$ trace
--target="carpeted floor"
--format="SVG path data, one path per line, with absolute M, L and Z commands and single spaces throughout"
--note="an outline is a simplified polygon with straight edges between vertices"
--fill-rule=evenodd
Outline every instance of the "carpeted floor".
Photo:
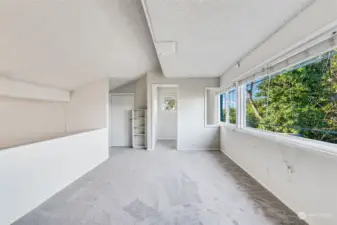
M 112 149 L 111 158 L 19 220 L 13 225 L 76 225 L 80 224 L 91 225 L 204 225 L 301 225 L 306 223 L 299 221 L 298 217 L 224 155 L 220 152 L 214 151 L 210 152 L 204 151 L 188 152 L 172 151 L 160 151 L 124 150 Z

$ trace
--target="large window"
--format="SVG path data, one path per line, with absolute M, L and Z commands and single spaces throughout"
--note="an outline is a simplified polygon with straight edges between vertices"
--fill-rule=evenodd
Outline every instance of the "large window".
M 337 143 L 337 56 L 335 50 L 320 56 L 283 71 L 277 74 L 262 78 L 246 84 L 246 126 L 271 131 L 333 143 Z
M 235 88 L 231 90 L 230 90 L 228 94 L 229 113 L 229 123 L 234 124 L 236 124 L 236 104 L 237 106 L 236 101 L 236 90 Z

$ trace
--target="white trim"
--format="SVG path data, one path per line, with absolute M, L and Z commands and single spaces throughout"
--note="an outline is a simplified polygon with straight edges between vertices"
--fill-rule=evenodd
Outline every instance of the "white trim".
M 294 136 L 290 136 L 285 134 L 268 131 L 266 131 L 254 128 L 247 127 L 242 129 L 232 128 L 224 126 L 226 129 L 230 129 L 235 132 L 238 132 L 248 134 L 256 137 L 261 138 L 268 140 L 277 142 L 282 144 L 286 144 L 292 147 L 296 146 L 298 147 L 307 149 L 311 151 L 324 153 L 325 154 L 330 155 L 337 156 L 337 145 L 331 143 L 315 140 L 300 137 Z
M 229 121 L 229 93 L 227 90 L 225 93 L 226 98 L 225 101 L 226 106 L 225 104 L 226 113 L 225 124 L 230 124 Z
M 236 124 L 224 123 L 222 122 L 221 126 L 227 128 L 228 129 L 232 129 L 233 130 L 238 129 L 236 126 Z
M 129 95 L 133 95 L 133 96 L 136 94 L 132 93 L 109 93 L 109 96 L 118 96 Z
M 157 140 L 172 140 L 173 141 L 177 139 L 175 138 L 157 138 Z
M 245 118 L 246 117 L 245 114 L 246 110 L 245 109 L 245 85 L 241 85 L 237 84 L 237 120 L 237 126 L 238 128 L 242 128 L 245 127 L 246 123 L 244 122 L 246 121 Z
M 228 105 L 228 110 L 226 114 L 227 119 L 228 117 L 228 120 L 226 120 L 226 123 L 235 125 L 236 127 L 238 123 L 238 117 L 239 109 L 238 111 L 239 106 L 238 108 L 238 103 L 240 99 L 238 88 L 238 83 L 236 83 L 232 88 L 227 91 L 228 97 L 228 101 L 227 99 Z M 230 123 L 230 109 L 229 104 L 230 106 L 229 97 L 229 93 L 235 90 L 235 103 L 236 109 L 235 107 L 236 111 L 236 123 L 234 124 L 235 123 Z
M 193 148 L 189 149 L 178 149 L 181 151 L 221 151 L 221 149 L 219 148 Z
M 208 94 L 208 90 L 213 90 L 214 92 L 215 93 L 220 90 L 220 88 L 214 87 L 205 87 L 204 96 L 204 127 L 206 128 L 210 128 L 219 127 L 220 115 L 219 116 L 220 108 L 220 103 L 219 105 L 220 99 L 220 95 L 218 95 L 214 94 L 214 95 L 217 99 L 217 103 L 216 110 L 217 115 L 216 124 L 207 124 L 207 115 L 208 117 L 207 108 L 208 103 L 207 98 Z
M 315 32 L 298 42 L 284 50 L 278 53 L 259 64 L 253 67 L 253 68 L 242 74 L 234 80 L 240 81 L 248 78 L 253 75 L 257 73 L 261 73 L 261 68 L 263 71 L 263 67 L 278 64 L 303 52 L 307 50 L 325 42 L 332 37 L 332 32 L 337 30 L 337 20 L 328 24 L 324 27 Z M 310 58 L 309 54 L 306 58 Z

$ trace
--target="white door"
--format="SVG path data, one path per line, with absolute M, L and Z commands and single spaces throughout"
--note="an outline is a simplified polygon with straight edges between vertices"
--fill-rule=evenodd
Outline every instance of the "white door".
M 132 113 L 131 111 L 134 105 L 134 95 L 111 95 L 110 98 L 110 146 L 131 147 L 132 145 L 132 124 L 131 117 Z

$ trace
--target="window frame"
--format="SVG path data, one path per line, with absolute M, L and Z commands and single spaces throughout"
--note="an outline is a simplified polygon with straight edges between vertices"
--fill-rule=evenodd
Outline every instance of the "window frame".
M 167 105 L 165 104 L 166 102 L 164 101 L 169 100 L 174 100 L 175 102 L 175 109 L 169 110 L 168 110 L 165 108 L 161 107 L 161 110 L 165 112 L 171 112 L 175 113 L 177 110 L 177 97 L 172 95 L 167 95 L 163 96 L 163 105 Z
M 238 121 L 238 98 L 237 87 L 236 85 L 229 90 L 228 91 L 228 123 L 230 124 L 237 125 Z M 233 97 L 233 103 L 235 100 L 235 123 L 231 123 L 230 120 L 230 109 L 233 107 L 230 107 L 230 100 L 231 102 L 230 96 L 231 92 L 234 92 Z
M 235 128 L 237 124 L 229 123 L 229 92 L 234 89 L 237 89 L 237 84 L 234 84 L 232 85 L 220 92 L 219 96 L 222 95 L 226 96 L 225 97 L 225 104 L 226 116 L 225 121 L 221 121 L 219 118 L 219 125 L 222 126 L 226 126 L 230 128 Z M 219 107 L 218 111 L 220 115 L 222 109 Z M 236 109 L 237 107 L 237 95 L 236 97 Z M 238 109 L 236 112 L 238 113 Z
M 289 135 L 285 133 L 272 131 L 268 130 L 259 129 L 259 128 L 248 127 L 246 122 L 247 114 L 246 116 L 247 104 L 246 87 L 249 82 L 255 82 L 260 79 L 260 80 L 265 79 L 271 79 L 278 76 L 283 74 L 303 67 L 309 66 L 326 58 L 320 59 L 323 55 L 329 53 L 328 58 L 337 55 L 337 47 L 335 50 L 331 49 L 302 61 L 287 67 L 285 67 L 278 71 L 270 73 L 265 74 L 256 78 L 249 80 L 245 80 L 240 86 L 243 90 L 243 98 L 240 98 L 241 103 L 243 103 L 243 107 L 241 110 L 241 117 L 245 122 L 241 128 L 252 131 L 257 132 L 262 132 L 264 136 L 272 134 L 281 138 L 289 138 L 290 142 L 303 144 L 304 142 L 311 143 L 318 143 L 323 144 L 330 147 L 334 145 L 337 152 L 337 143 L 333 143 L 325 141 L 298 136 L 293 135 Z
M 204 127 L 206 128 L 210 128 L 219 127 L 221 123 L 221 118 L 218 112 L 220 111 L 221 104 L 220 99 L 221 101 L 220 94 L 215 94 L 216 100 L 215 112 L 217 112 L 216 115 L 217 115 L 216 122 L 215 124 L 207 124 L 207 119 L 208 113 L 207 109 L 208 105 L 208 97 L 207 99 L 208 91 L 210 90 L 216 92 L 214 93 L 218 93 L 220 90 L 220 88 L 218 87 L 205 87 L 204 96 Z
M 222 123 L 226 123 L 227 111 L 227 98 L 226 93 L 221 93 L 219 94 L 220 98 L 220 107 L 219 107 L 220 121 L 218 122 Z M 226 114 L 224 118 L 223 117 L 223 109 L 225 110 Z M 224 106 L 226 107 L 223 107 Z
M 292 65 L 286 66 L 276 72 L 272 72 L 267 69 L 264 74 L 258 74 L 258 76 L 255 75 L 248 78 L 243 78 L 231 85 L 226 88 L 222 88 L 223 91 L 220 93 L 226 95 L 227 108 L 226 109 L 227 112 L 226 115 L 229 115 L 228 110 L 228 94 L 231 89 L 236 88 L 237 98 L 236 97 L 237 111 L 237 119 L 236 124 L 230 124 L 228 118 L 226 118 L 225 122 L 220 122 L 221 127 L 227 128 L 237 132 L 241 132 L 247 134 L 265 139 L 272 140 L 280 143 L 294 145 L 301 147 L 307 148 L 311 150 L 337 155 L 337 144 L 322 141 L 303 137 L 295 136 L 290 136 L 286 134 L 271 131 L 263 130 L 256 128 L 248 127 L 246 123 L 246 84 L 249 82 L 254 81 L 258 79 L 262 79 L 263 77 L 274 76 L 283 72 L 291 68 L 301 64 L 306 60 L 310 60 L 323 54 L 324 53 L 320 53 L 315 56 L 311 57 Z M 331 49 L 323 52 L 325 53 L 331 51 Z
M 246 96 L 245 92 L 246 82 L 241 83 L 237 82 L 235 86 L 239 91 L 236 92 L 242 94 L 236 99 L 240 99 L 240 109 L 236 111 L 238 116 L 237 119 L 237 124 L 232 124 L 228 123 L 229 119 L 228 117 L 229 113 L 226 113 L 226 122 L 220 122 L 220 126 L 233 131 L 238 132 L 267 140 L 271 140 L 282 144 L 286 144 L 290 146 L 294 146 L 295 145 L 301 148 L 304 148 L 311 151 L 321 152 L 325 154 L 332 155 L 330 154 L 337 155 L 337 144 L 301 137 L 295 136 L 291 136 L 281 133 L 270 131 L 263 130 L 246 126 Z M 228 110 L 228 95 L 229 91 L 234 87 L 234 85 L 224 90 L 227 90 L 221 93 L 226 95 L 226 110 Z M 239 126 L 239 121 L 243 121 L 242 126 Z M 269 75 L 259 77 L 261 78 Z

